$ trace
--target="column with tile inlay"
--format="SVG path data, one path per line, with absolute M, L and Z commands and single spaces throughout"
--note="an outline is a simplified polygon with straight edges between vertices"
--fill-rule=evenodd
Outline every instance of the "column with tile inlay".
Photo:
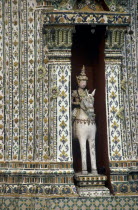
M 70 58 L 71 56 L 72 34 L 74 27 L 72 26 L 54 26 L 44 25 L 43 31 L 45 47 L 47 50 L 47 59 L 48 57 L 47 69 L 49 77 L 49 133 L 48 137 L 49 147 L 49 161 L 57 162 L 60 166 L 60 170 L 61 170 L 69 174 L 64 177 L 68 180 L 73 178 L 74 172 L 72 164 L 72 159 L 71 126 L 71 109 L 70 90 L 71 86 L 70 82 L 71 70 L 71 62 Z M 68 190 L 73 189 L 68 187 Z M 73 181 L 72 184 L 73 187 Z M 71 187 L 71 182 L 70 185 Z
M 122 50 L 125 43 L 125 38 L 127 31 L 125 27 L 109 27 L 107 32 L 108 36 L 106 41 L 105 56 L 105 63 L 106 85 L 106 96 L 107 116 L 108 148 L 110 169 L 111 173 L 111 180 L 114 192 L 118 194 L 135 194 L 136 184 L 130 181 L 134 180 L 137 163 L 130 158 L 129 153 L 132 153 L 132 146 L 131 139 L 126 138 L 126 132 L 130 133 L 129 120 L 127 116 L 126 109 L 127 104 L 124 103 L 124 99 L 126 98 L 126 90 L 128 83 L 127 76 L 124 80 L 122 70 L 124 68 L 123 63 L 124 58 Z M 124 67 L 127 69 L 127 66 Z

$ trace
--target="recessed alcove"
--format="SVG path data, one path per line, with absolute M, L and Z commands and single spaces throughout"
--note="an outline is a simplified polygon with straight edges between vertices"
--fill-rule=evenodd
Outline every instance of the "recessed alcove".
M 88 83 L 87 88 L 91 93 L 93 89 L 96 89 L 95 100 L 95 105 L 94 103 L 96 118 L 96 124 L 97 128 L 96 137 L 96 151 L 97 165 L 99 173 L 104 173 L 104 167 L 106 172 L 105 172 L 109 177 L 109 163 L 108 156 L 107 133 L 106 113 L 106 109 L 105 80 L 105 65 L 104 60 L 105 38 L 105 33 L 106 29 L 105 26 L 97 26 L 93 27 L 89 25 L 77 25 L 75 28 L 75 33 L 73 34 L 72 55 L 71 61 L 72 67 L 72 80 L 71 78 L 72 86 L 72 90 L 77 89 L 77 85 L 76 76 L 80 74 L 81 69 L 83 65 L 85 65 L 86 71 L 88 78 Z M 73 164 L 75 172 L 81 171 L 81 156 L 79 144 L 78 140 L 74 139 L 72 140 L 73 150 Z M 88 172 L 90 170 L 90 160 L 88 152 L 87 153 Z M 88 148 L 88 143 L 87 146 Z

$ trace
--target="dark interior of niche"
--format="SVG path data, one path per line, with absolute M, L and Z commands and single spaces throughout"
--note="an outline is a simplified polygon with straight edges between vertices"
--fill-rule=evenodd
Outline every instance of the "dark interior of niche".
M 85 66 L 87 75 L 89 79 L 88 80 L 87 89 L 91 91 L 96 88 L 94 108 L 95 108 L 97 130 L 96 135 L 96 155 L 98 171 L 101 174 L 106 174 L 108 178 L 107 185 L 111 191 L 110 178 L 109 164 L 108 155 L 107 134 L 106 111 L 106 106 L 105 102 L 106 98 L 105 91 L 105 65 L 104 60 L 105 38 L 105 26 L 97 26 L 93 28 L 89 25 L 77 25 L 75 28 L 75 32 L 73 35 L 71 65 L 72 63 L 72 75 L 71 80 L 72 90 L 78 89 L 77 88 L 76 76 L 80 74 L 81 69 L 84 64 Z M 72 140 L 73 152 L 73 165 L 75 172 L 81 172 L 81 157 L 80 148 L 78 140 L 74 139 Z M 88 147 L 88 142 L 87 144 L 87 155 L 88 171 L 91 171 L 90 161 L 90 157 Z

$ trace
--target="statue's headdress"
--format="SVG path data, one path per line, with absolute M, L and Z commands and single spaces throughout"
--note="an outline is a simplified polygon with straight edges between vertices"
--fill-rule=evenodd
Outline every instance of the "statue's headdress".
M 79 76 L 76 76 L 77 80 L 77 83 L 79 80 L 83 80 L 87 81 L 88 79 L 88 78 L 85 73 L 85 66 L 83 64 L 83 69 L 82 67 L 81 72 Z

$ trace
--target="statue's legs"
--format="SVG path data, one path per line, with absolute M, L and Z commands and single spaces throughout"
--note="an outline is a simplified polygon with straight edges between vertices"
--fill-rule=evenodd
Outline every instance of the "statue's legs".
M 81 138 L 79 139 L 81 152 L 82 166 L 82 174 L 88 174 L 87 169 L 86 154 L 86 142 L 85 138 Z
M 90 156 L 91 162 L 91 173 L 93 174 L 97 174 L 96 159 L 95 144 L 95 138 L 91 137 L 88 139 L 89 143 Z

